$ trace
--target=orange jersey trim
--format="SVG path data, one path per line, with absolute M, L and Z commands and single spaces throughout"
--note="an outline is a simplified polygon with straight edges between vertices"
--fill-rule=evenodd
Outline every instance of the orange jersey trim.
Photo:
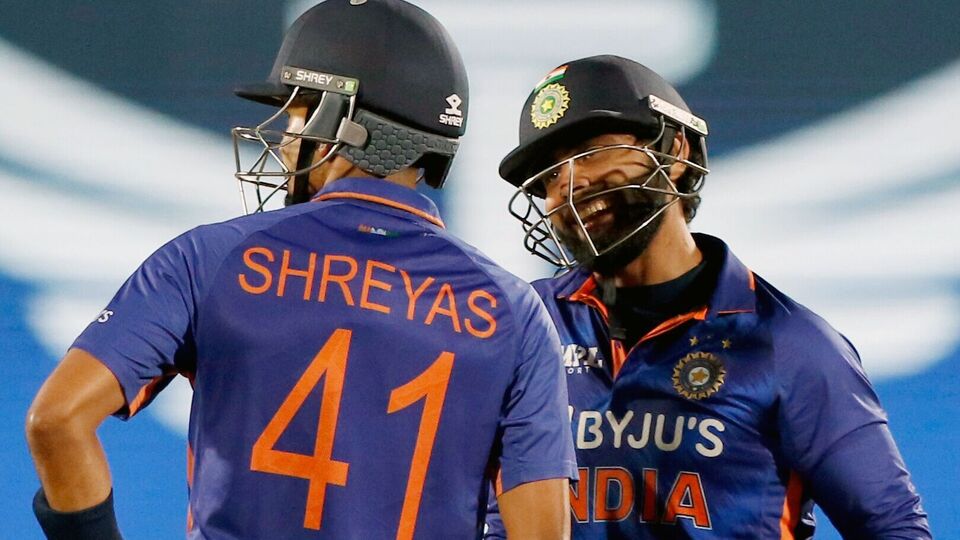
M 192 449 L 188 442 L 187 449 L 187 480 L 188 488 L 192 490 L 193 485 L 195 461 Z M 188 532 L 194 528 L 194 520 L 188 497 L 188 502 L 186 526 Z
M 803 490 L 802 480 L 798 474 L 792 470 L 787 486 L 780 526 L 781 540 L 795 540 L 795 531 L 800 519 L 800 509 Z
M 573 293 L 569 296 L 569 300 L 585 303 L 597 309 L 601 314 L 606 322 L 608 322 L 609 316 L 606 305 L 598 298 L 593 293 L 597 286 L 596 280 L 592 277 L 590 277 Z
M 567 298 L 571 301 L 582 302 L 598 310 L 607 324 L 609 324 L 609 313 L 606 305 L 593 294 L 597 286 L 596 280 L 591 276 L 573 293 Z M 663 322 L 643 336 L 634 347 L 648 340 L 665 333 L 692 319 L 701 321 L 706 319 L 708 308 L 703 307 L 698 310 L 676 316 Z M 630 351 L 625 350 L 622 343 L 617 340 L 611 340 L 612 368 L 612 374 L 615 379 L 625 363 Z
M 156 387 L 162 383 L 168 381 L 177 375 L 176 371 L 175 372 L 165 373 L 152 379 L 149 383 L 143 386 L 128 407 L 128 411 L 130 418 L 138 412 L 145 402 L 154 396 Z
M 616 378 L 624 364 L 628 355 L 624 348 L 623 344 L 617 340 L 611 340 L 611 350 L 613 358 L 612 368 L 613 372 L 613 377 Z
M 192 488 L 193 484 L 194 474 L 195 460 L 191 445 L 188 442 L 187 449 L 187 479 L 188 487 Z
M 315 200 L 321 201 L 333 199 L 356 199 L 380 204 L 410 213 L 422 218 L 444 229 L 445 225 L 441 219 L 414 207 L 385 198 L 366 194 L 340 192 L 323 194 Z
M 647 333 L 638 341 L 638 345 L 652 338 L 663 334 L 671 330 L 692 319 L 701 321 L 705 320 L 708 312 L 708 307 L 702 307 L 701 309 L 676 316 L 665 321 Z

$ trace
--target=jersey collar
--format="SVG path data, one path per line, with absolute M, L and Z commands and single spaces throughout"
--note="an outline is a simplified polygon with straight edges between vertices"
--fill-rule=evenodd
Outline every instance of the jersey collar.
M 315 195 L 312 201 L 344 200 L 359 201 L 376 205 L 384 206 L 413 215 L 442 228 L 446 227 L 439 215 L 438 209 L 432 200 L 412 189 L 383 180 L 374 178 L 343 178 L 328 183 Z
M 754 312 L 756 308 L 756 283 L 754 274 L 734 255 L 722 240 L 705 234 L 694 233 L 694 238 L 698 246 L 706 257 L 721 261 L 717 285 L 712 295 L 704 317 L 711 318 L 719 315 Z M 557 279 L 561 281 L 556 298 L 577 302 L 587 303 L 605 313 L 606 309 L 598 295 L 598 284 L 592 273 L 585 269 L 580 267 Z
M 712 316 L 736 313 L 748 313 L 756 311 L 756 279 L 752 271 L 745 266 L 731 251 L 723 241 L 715 237 L 704 234 L 694 233 L 694 238 L 697 244 L 707 257 L 713 257 L 721 262 L 717 284 L 710 301 L 708 316 Z

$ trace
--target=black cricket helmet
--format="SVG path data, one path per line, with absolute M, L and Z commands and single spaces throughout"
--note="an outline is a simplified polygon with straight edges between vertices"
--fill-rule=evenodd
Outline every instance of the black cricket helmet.
M 658 74 L 639 63 L 618 56 L 602 55 L 572 61 L 553 70 L 534 86 L 521 111 L 519 126 L 519 145 L 500 162 L 499 174 L 518 189 L 509 202 L 509 211 L 523 226 L 525 248 L 559 267 L 571 267 L 605 255 L 622 245 L 652 223 L 671 205 L 681 200 L 698 198 L 707 170 L 706 138 L 708 131 L 706 122 L 693 114 L 678 92 Z M 645 162 L 652 163 L 650 173 L 625 185 L 579 197 L 573 193 L 577 164 L 587 159 L 603 158 L 624 151 L 643 153 Z M 614 194 L 636 200 L 653 195 L 656 202 L 650 212 L 634 217 L 615 235 L 597 239 L 584 224 L 584 209 Z M 559 160 L 556 154 L 600 134 L 631 133 L 644 143 L 593 148 Z M 543 199 L 548 181 L 555 181 L 560 173 L 568 182 L 564 204 L 549 209 L 545 208 Z M 568 216 L 579 232 L 560 236 L 550 219 Z M 670 178 L 670 167 L 677 161 L 687 166 L 685 181 L 675 184 Z M 682 144 L 689 145 L 688 159 L 682 159 L 683 148 L 673 153 L 676 134 L 682 135 Z
M 277 192 L 286 192 L 287 182 L 293 182 L 285 204 L 308 201 L 308 172 L 339 154 L 363 170 L 382 178 L 408 167 L 420 168 L 425 182 L 436 189 L 443 185 L 467 123 L 468 80 L 460 53 L 444 27 L 427 12 L 403 0 L 324 0 L 300 16 L 287 31 L 272 70 L 266 82 L 239 87 L 236 95 L 280 108 L 258 127 L 236 127 L 233 131 L 237 173 L 245 212 L 249 212 L 244 185 L 256 185 L 256 212 Z M 295 133 L 287 132 L 284 113 L 294 105 L 309 107 L 305 125 Z M 285 165 L 280 153 L 296 140 L 300 147 L 295 170 Z M 315 149 L 322 144 L 330 149 L 320 161 L 313 163 Z M 251 156 L 240 148 L 252 146 L 255 150 Z M 245 157 L 253 157 L 252 165 L 241 164 Z

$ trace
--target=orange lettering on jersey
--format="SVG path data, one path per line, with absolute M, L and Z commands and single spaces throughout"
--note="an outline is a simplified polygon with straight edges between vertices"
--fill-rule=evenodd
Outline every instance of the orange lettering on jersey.
M 310 252 L 308 266 L 307 270 L 294 269 L 290 267 L 290 262 L 291 254 L 290 250 L 284 250 L 281 269 L 276 294 L 279 298 L 284 296 L 287 277 L 292 275 L 305 278 L 303 300 L 309 300 L 311 296 L 311 292 L 316 264 L 316 253 Z
M 371 288 L 377 288 L 388 292 L 392 290 L 392 285 L 388 283 L 374 279 L 372 276 L 375 268 L 388 271 L 392 273 L 397 270 L 394 266 L 374 260 L 368 260 L 365 271 L 360 301 L 360 307 L 388 314 L 392 311 L 389 307 L 369 301 L 369 293 Z
M 679 516 L 693 519 L 695 525 L 699 528 L 711 528 L 709 514 L 699 475 L 691 472 L 681 472 L 668 497 L 662 523 L 675 524 Z
M 643 498 L 641 516 L 641 522 L 657 523 L 657 493 L 658 471 L 655 469 L 643 469 L 642 473 L 643 477 Z
M 427 277 L 415 291 L 413 287 L 412 279 L 406 271 L 400 270 L 401 276 L 404 282 L 405 288 L 408 298 L 407 320 L 414 320 L 415 313 L 416 301 L 422 294 L 435 280 L 433 277 Z
M 475 314 L 488 323 L 487 329 L 481 330 L 476 329 L 469 318 L 465 319 L 464 323 L 467 330 L 470 334 L 478 338 L 485 339 L 493 335 L 496 329 L 497 324 L 495 319 L 486 311 L 480 308 L 476 303 L 478 298 L 483 298 L 489 303 L 491 309 L 497 308 L 497 299 L 489 293 L 483 290 L 475 290 L 468 296 L 468 308 Z
M 263 247 L 251 247 L 246 250 L 243 255 L 244 264 L 249 268 L 263 277 L 263 283 L 258 286 L 251 285 L 245 274 L 238 274 L 238 280 L 240 285 L 243 290 L 250 294 L 262 294 L 271 288 L 273 278 L 270 269 L 253 261 L 253 255 L 257 254 L 265 257 L 268 262 L 274 262 L 275 258 L 273 252 L 267 248 Z
M 573 518 L 578 522 L 583 523 L 587 522 L 588 518 L 589 469 L 584 467 L 578 468 L 579 481 L 575 485 L 571 484 L 569 487 L 570 506 Z
M 318 296 L 318 301 L 322 302 L 326 301 L 327 286 L 331 281 L 339 285 L 347 305 L 354 306 L 352 294 L 347 283 L 354 278 L 358 271 L 358 264 L 356 260 L 348 256 L 326 255 L 324 259 L 323 271 Z M 350 269 L 344 274 L 332 274 L 331 269 L 333 262 L 346 263 Z
M 444 283 L 441 287 L 428 315 L 425 320 L 425 324 L 431 325 L 436 315 L 441 314 L 448 316 L 451 320 L 453 325 L 454 331 L 458 333 L 462 332 L 459 318 L 456 306 L 454 291 L 449 283 Z M 446 297 L 447 308 L 440 308 L 441 304 L 444 300 Z
M 634 508 L 634 491 L 633 478 L 626 469 L 618 467 L 596 467 L 594 486 L 596 492 L 594 500 L 594 521 L 620 521 L 626 518 Z M 610 504 L 611 485 L 617 484 L 616 491 L 620 492 L 615 506 Z

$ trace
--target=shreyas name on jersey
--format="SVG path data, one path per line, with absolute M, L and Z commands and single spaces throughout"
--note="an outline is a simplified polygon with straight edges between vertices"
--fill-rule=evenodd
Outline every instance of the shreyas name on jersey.
M 458 334 L 467 334 L 479 339 L 488 339 L 497 331 L 497 321 L 491 312 L 498 306 L 497 297 L 485 290 L 455 291 L 450 283 L 439 281 L 433 277 L 416 277 L 405 269 L 374 259 L 363 260 L 347 255 L 295 252 L 288 249 L 276 250 L 262 246 L 254 246 L 245 250 L 242 255 L 245 270 L 237 275 L 237 283 L 244 292 L 251 295 L 269 295 L 293 301 L 326 303 L 337 302 L 351 308 L 373 311 L 432 326 L 442 325 Z

